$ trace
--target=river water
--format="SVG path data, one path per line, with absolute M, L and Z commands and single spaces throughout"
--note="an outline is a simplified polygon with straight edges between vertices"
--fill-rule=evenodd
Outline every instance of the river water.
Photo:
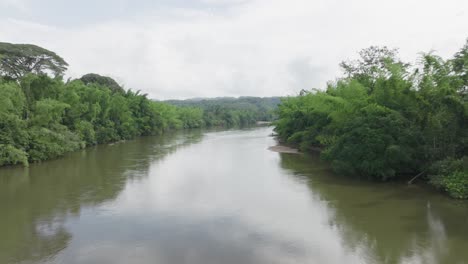
M 101 263 L 215 264 L 282 263 L 445 263 L 449 264 L 468 263 L 468 203 L 449 199 L 427 188 L 393 183 L 378 184 L 333 175 L 324 163 L 312 155 L 277 153 L 267 149 L 276 144 L 269 127 L 224 131 L 195 131 L 176 133 L 159 137 L 144 137 L 123 143 L 99 146 L 70 154 L 60 159 L 32 165 L 28 168 L 0 168 L 0 263 Z

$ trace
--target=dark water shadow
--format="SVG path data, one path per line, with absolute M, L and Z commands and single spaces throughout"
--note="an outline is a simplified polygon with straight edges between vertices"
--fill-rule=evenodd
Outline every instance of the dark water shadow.
M 376 263 L 468 263 L 468 202 L 456 202 L 431 189 L 418 186 L 409 186 L 399 183 L 377 183 L 335 175 L 326 163 L 320 160 L 317 155 L 293 155 L 281 154 L 281 166 L 288 171 L 291 176 L 307 184 L 313 196 L 317 196 L 334 212 L 329 224 L 338 228 L 344 240 L 344 244 L 351 250 L 358 250 L 361 246 L 367 249 Z

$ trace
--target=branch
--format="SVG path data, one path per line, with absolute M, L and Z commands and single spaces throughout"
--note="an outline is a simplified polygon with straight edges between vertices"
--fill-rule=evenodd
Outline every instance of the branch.
M 39 58 L 30 68 L 30 72 L 37 71 L 35 72 L 39 72 L 41 67 L 43 66 L 41 64 L 44 60 L 44 58 Z M 36 69 L 37 66 L 40 69 Z
M 411 185 L 413 181 L 425 173 L 425 171 L 423 171 L 421 172 L 414 177 L 409 181 L 408 180 L 408 185 Z

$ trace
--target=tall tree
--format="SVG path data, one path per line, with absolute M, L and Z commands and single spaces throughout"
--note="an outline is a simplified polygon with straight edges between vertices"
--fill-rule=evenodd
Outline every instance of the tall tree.
M 462 83 L 460 90 L 466 94 L 468 89 L 468 38 L 463 48 L 458 52 L 455 55 L 453 60 L 452 61 L 454 70 L 457 75 L 461 77 Z
M 15 44 L 0 42 L 0 75 L 2 75 L 17 80 L 29 73 L 40 74 L 51 74 L 55 77 L 63 75 L 66 70 L 68 65 L 65 60 L 53 52 L 35 45 L 29 44 Z
M 359 52 L 359 59 L 355 60 L 341 62 L 340 66 L 344 72 L 347 78 L 352 78 L 358 80 L 360 83 L 369 88 L 369 92 L 372 92 L 375 84 L 378 78 L 385 78 L 392 75 L 395 67 L 402 68 L 403 70 L 409 66 L 408 64 L 402 62 L 398 57 L 398 49 L 390 49 L 386 47 L 371 46 L 371 47 L 364 49 Z

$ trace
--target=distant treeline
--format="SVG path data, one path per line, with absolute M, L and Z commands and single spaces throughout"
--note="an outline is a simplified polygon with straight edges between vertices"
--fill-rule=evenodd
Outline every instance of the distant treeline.
M 242 126 L 252 124 L 258 121 L 271 121 L 275 120 L 277 116 L 276 112 L 277 108 L 281 101 L 280 97 L 267 97 L 263 98 L 257 97 L 241 97 L 237 98 L 225 97 L 220 98 L 200 99 L 176 100 L 169 100 L 164 102 L 183 108 L 194 108 L 203 110 L 203 121 L 208 126 Z
M 258 120 L 270 120 L 272 108 L 278 104 L 264 104 L 261 98 L 257 106 L 257 98 L 243 108 L 243 104 L 225 104 L 221 102 L 212 107 L 207 108 L 196 105 L 180 107 L 168 103 L 152 101 L 144 94 L 130 90 L 125 90 L 112 78 L 95 74 L 87 74 L 76 80 L 63 81 L 62 77 L 68 65 L 62 58 L 53 52 L 34 45 L 0 43 L 0 166 L 5 165 L 24 164 L 54 158 L 78 149 L 97 144 L 129 139 L 142 135 L 155 135 L 171 130 L 189 128 L 198 128 L 206 126 L 227 126 L 251 124 Z
M 385 48 L 372 47 L 361 51 L 359 60 L 343 62 L 341 66 L 345 72 L 345 76 L 329 84 L 325 90 L 304 91 L 298 96 L 285 99 L 279 107 L 279 119 L 276 123 L 276 131 L 282 140 L 300 147 L 304 151 L 320 149 L 322 158 L 330 161 L 333 168 L 340 173 L 382 180 L 405 178 L 410 181 L 416 178 L 426 180 L 457 198 L 468 198 L 468 175 L 467 164 L 468 134 L 468 41 L 463 48 L 447 61 L 432 53 L 421 54 L 418 65 L 411 65 L 400 60 L 396 51 Z

